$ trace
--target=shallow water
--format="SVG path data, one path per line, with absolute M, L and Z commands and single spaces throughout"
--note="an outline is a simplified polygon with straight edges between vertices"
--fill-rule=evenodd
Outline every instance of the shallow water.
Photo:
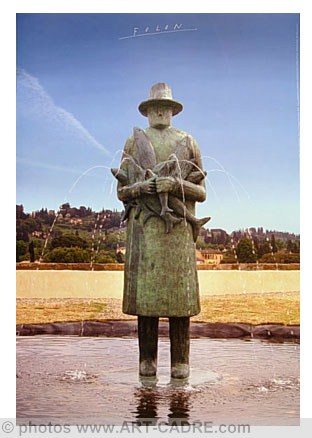
M 138 377 L 138 351 L 137 338 L 96 338 L 61 336 L 17 337 L 17 418 L 35 418 L 54 419 L 74 422 L 91 423 L 113 421 L 120 424 L 124 421 L 139 421 L 144 418 L 171 420 L 175 418 L 184 419 L 191 423 L 195 421 L 215 421 L 229 419 L 248 419 L 251 424 L 297 424 L 299 417 L 299 345 L 295 343 L 270 343 L 257 340 L 246 341 L 237 339 L 220 340 L 210 339 L 191 339 L 191 375 L 189 381 L 170 380 L 169 361 L 169 339 L 160 338 L 159 347 L 158 380 L 140 381 Z

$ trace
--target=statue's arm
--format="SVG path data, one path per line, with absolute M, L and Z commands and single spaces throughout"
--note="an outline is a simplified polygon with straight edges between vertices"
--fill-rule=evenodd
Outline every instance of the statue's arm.
M 156 194 L 156 187 L 155 180 L 156 179 L 152 178 L 145 181 L 128 182 L 130 183 L 122 184 L 119 180 L 117 188 L 117 195 L 119 200 L 123 202 L 128 202 L 136 199 L 143 195 L 148 194 Z M 124 170 L 127 175 L 127 158 L 133 158 L 134 141 L 134 137 L 129 137 L 125 145 L 123 153 L 122 160 L 120 165 L 120 169 Z
M 176 179 L 171 177 L 165 178 L 159 177 L 161 178 L 157 178 L 156 185 L 158 193 L 167 192 L 177 197 L 182 201 L 187 200 L 185 201 L 204 202 L 206 199 L 206 193 L 205 182 L 204 178 L 198 183 L 194 183 L 186 180 Z M 195 158 L 198 168 L 203 172 L 202 160 L 199 148 L 195 140 L 192 138 L 192 157 L 190 158 Z
M 182 200 L 198 202 L 204 202 L 206 199 L 206 192 L 204 180 L 197 184 L 184 180 L 176 182 L 175 189 L 171 193 L 175 196 Z
M 128 185 L 123 186 L 119 181 L 118 185 L 117 190 L 118 199 L 124 202 L 128 202 L 136 199 L 144 195 L 154 195 L 156 192 L 156 185 L 155 178 L 152 178 L 142 182 L 138 182 Z
M 131 185 L 126 186 L 122 186 L 121 183 L 118 183 L 117 193 L 118 197 L 119 200 L 123 202 L 127 202 L 135 199 L 141 196 L 140 183 L 135 183 Z
M 203 202 L 206 200 L 206 195 L 205 178 L 202 178 L 198 184 L 185 180 L 179 181 L 177 185 L 173 194 L 181 199 L 185 198 L 186 201 Z M 197 165 L 199 170 L 203 172 L 203 167 L 201 154 L 197 143 L 195 139 L 192 139 L 192 145 L 193 149 L 192 153 Z

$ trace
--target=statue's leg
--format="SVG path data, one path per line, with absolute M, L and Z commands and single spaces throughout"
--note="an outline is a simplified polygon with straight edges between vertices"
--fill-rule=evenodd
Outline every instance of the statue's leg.
M 189 359 L 190 339 L 189 335 L 190 321 L 190 317 L 169 317 L 170 335 L 170 341 L 171 345 L 170 349 L 171 353 L 171 377 L 181 379 L 189 377 Z
M 138 315 L 138 327 L 139 349 L 139 374 L 142 376 L 155 376 L 157 369 L 157 357 L 158 335 L 158 325 L 159 317 L 148 317 Z

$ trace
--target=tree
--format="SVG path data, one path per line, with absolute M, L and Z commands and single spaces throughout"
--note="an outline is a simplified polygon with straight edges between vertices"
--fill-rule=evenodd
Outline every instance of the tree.
M 51 249 L 57 248 L 60 247 L 65 247 L 69 248 L 72 247 L 76 247 L 84 249 L 88 247 L 88 245 L 87 241 L 78 236 L 71 234 L 65 234 L 61 236 L 56 238 L 54 238 L 51 242 Z
M 18 262 L 26 259 L 27 251 L 27 243 L 23 240 L 17 240 L 16 243 L 16 261 Z
M 271 251 L 271 246 L 270 242 L 266 239 L 265 239 L 260 243 L 258 243 L 257 248 L 257 252 L 259 260 L 264 254 L 271 254 L 272 250 Z
M 37 211 L 35 216 L 37 220 L 38 219 L 44 224 L 51 226 L 52 225 L 55 218 L 55 214 L 49 214 L 47 210 L 47 208 L 43 208 L 39 211 Z
M 257 236 L 254 236 L 253 239 L 254 244 L 254 248 L 256 252 L 256 253 L 259 257 L 260 244 L 259 239 Z
M 66 210 L 70 208 L 70 203 L 67 202 L 67 203 L 62 204 L 60 208 Z
M 277 247 L 275 239 L 275 235 L 273 234 L 272 233 L 271 240 L 271 249 L 273 253 L 276 253 L 277 251 Z
M 118 251 L 120 252 L 117 252 L 116 257 L 116 261 L 119 263 L 123 263 L 125 262 L 124 255 L 123 256 L 122 252 Z
M 253 248 L 252 242 L 251 240 L 247 238 L 242 238 L 239 242 L 236 249 L 237 256 L 240 263 L 255 263 L 257 259 L 257 257 L 254 249 Z
M 105 243 L 105 248 L 108 249 L 116 249 L 117 245 L 120 240 L 118 234 L 114 233 L 110 233 L 106 236 Z
M 32 240 L 29 244 L 29 249 L 28 247 L 29 251 L 30 257 L 30 262 L 34 262 L 35 260 L 34 242 Z
M 16 240 L 19 241 L 29 242 L 29 236 L 28 232 L 25 228 L 25 227 L 17 225 L 16 232 Z
M 300 242 L 296 242 L 296 241 L 292 243 L 292 250 L 291 248 L 292 253 L 296 253 L 296 254 L 300 253 Z
M 24 221 L 24 225 L 28 231 L 30 233 L 31 233 L 39 229 L 41 229 L 41 225 L 40 221 L 36 221 L 35 219 L 29 217 Z
M 35 260 L 40 258 L 41 255 L 44 247 L 44 240 L 40 238 L 33 238 L 32 241 L 34 248 L 34 256 Z
M 209 247 L 209 246 L 201 236 L 199 236 L 196 242 L 196 249 L 205 249 Z
M 279 239 L 276 239 L 276 243 L 277 251 L 278 252 L 286 248 L 286 244 L 283 240 Z
M 24 206 L 22 205 L 16 205 L 16 219 L 24 219 L 28 216 L 24 213 Z
M 224 255 L 223 259 L 220 262 L 220 264 L 236 264 L 237 262 L 237 260 L 233 251 L 231 250 L 230 250 Z
M 29 234 L 30 234 L 35 231 L 41 229 L 41 223 L 29 217 L 26 217 L 26 219 L 17 219 L 16 224 L 16 240 L 22 240 L 26 242 L 30 241 L 29 240 Z
M 277 252 L 272 255 L 271 253 L 267 254 L 264 254 L 260 260 L 260 263 L 281 263 L 285 264 L 294 263 L 300 263 L 300 254 L 287 253 L 283 252 Z
M 78 212 L 78 216 L 81 218 L 85 217 L 87 214 L 87 210 L 85 206 L 80 206 Z

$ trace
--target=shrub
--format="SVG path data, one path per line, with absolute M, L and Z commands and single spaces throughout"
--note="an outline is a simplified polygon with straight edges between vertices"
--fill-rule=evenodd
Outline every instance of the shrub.
M 220 264 L 233 264 L 238 263 L 238 261 L 234 254 L 232 253 L 227 253 L 221 261 Z
M 300 253 L 290 253 L 278 252 L 274 254 L 264 254 L 259 261 L 261 263 L 278 263 L 283 264 L 296 263 L 300 263 Z
M 67 247 L 61 248 L 55 248 L 45 254 L 44 259 L 45 262 L 64 263 L 86 263 L 90 262 L 90 258 L 91 258 L 89 250 L 85 250 L 77 247 L 65 248 Z
M 54 249 L 60 247 L 65 247 L 69 248 L 74 247 L 78 247 L 83 249 L 87 248 L 88 244 L 85 240 L 80 237 L 73 234 L 65 234 L 63 235 L 52 239 L 51 244 L 50 244 L 52 249 Z

